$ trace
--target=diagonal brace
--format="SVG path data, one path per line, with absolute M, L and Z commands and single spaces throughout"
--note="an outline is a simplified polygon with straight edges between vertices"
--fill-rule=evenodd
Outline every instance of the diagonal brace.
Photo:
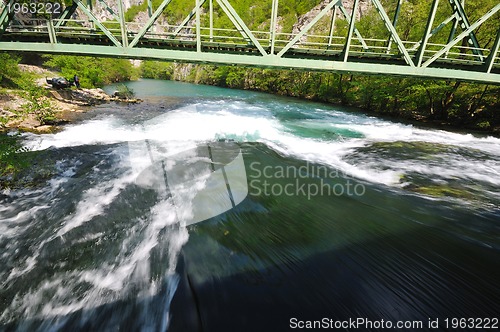
M 129 43 L 129 47 L 134 47 L 138 42 L 147 32 L 156 21 L 161 14 L 167 6 L 172 0 L 164 0 L 154 13 L 149 19 L 145 25 L 137 34 L 133 40 Z
M 359 4 L 359 0 L 354 0 L 352 11 L 352 15 L 349 23 L 349 27 L 348 34 L 346 38 L 346 40 L 343 51 L 343 62 L 347 62 L 348 57 L 353 33 L 355 25 L 356 12 L 357 12 Z
M 53 44 L 57 43 L 56 33 L 54 27 L 52 20 L 52 19 L 49 18 L 47 21 L 47 28 L 49 36 L 50 43 Z
M 421 65 L 428 41 L 430 37 L 431 30 L 434 20 L 439 2 L 439 0 L 433 0 L 432 6 L 431 7 L 431 11 L 429 14 L 424 34 L 421 44 L 419 48 L 415 57 L 416 58 L 417 66 Z
M 334 0 L 329 3 L 316 17 L 312 20 L 284 47 L 276 56 L 280 57 L 285 53 L 294 45 L 299 41 L 302 36 L 306 33 L 329 11 L 336 5 L 341 1 L 338 0 Z
M 362 45 L 363 49 L 367 50 L 368 49 L 368 45 L 367 45 L 358 29 L 354 26 L 354 33 L 355 33 L 357 38 L 360 42 Z M 349 13 L 347 11 L 342 4 L 342 2 L 340 1 L 338 6 L 340 9 L 346 20 L 349 22 L 351 21 L 351 17 Z
M 120 18 L 118 16 L 108 5 L 104 0 L 99 0 L 99 1 L 104 7 L 113 17 L 116 21 L 120 22 Z M 122 2 L 122 0 L 117 0 L 120 2 Z
M 95 25 L 101 29 L 104 33 L 117 47 L 121 47 L 122 45 L 106 27 L 100 22 L 86 6 L 81 3 L 81 0 L 74 0 L 80 9 L 93 21 Z
M 5 30 L 9 23 L 11 18 L 11 16 L 9 12 L 9 7 L 13 5 L 15 1 L 16 0 L 10 0 L 6 3 L 8 4 L 4 4 L 2 0 L 3 6 L 0 16 L 0 31 L 2 32 Z
M 392 38 L 397 45 L 400 52 L 402 53 L 405 60 L 411 67 L 416 67 L 410 56 L 408 52 L 402 42 L 397 32 L 381 4 L 379 0 L 372 0 L 372 2 L 375 6 L 375 7 L 385 24 L 387 28 L 391 34 Z
M 429 33 L 429 38 L 436 34 L 437 33 L 441 30 L 450 22 L 455 19 L 456 19 L 456 15 L 452 15 L 446 19 L 442 22 L 435 28 Z M 422 43 L 423 40 L 421 39 L 410 49 L 408 50 L 412 51 L 416 51 L 419 48 Z
M 228 16 L 235 26 L 240 26 L 247 36 L 257 48 L 264 57 L 268 55 L 259 42 L 234 9 L 227 0 L 217 0 L 217 2 L 223 10 Z
M 200 9 L 206 1 L 207 0 L 203 0 L 199 2 L 198 2 L 194 9 L 192 10 L 191 11 L 182 22 L 176 29 L 171 37 L 172 38 L 176 37 L 180 32 L 191 20 L 196 14 L 196 13 L 199 7 Z
M 77 5 L 74 1 L 71 5 L 71 6 L 66 7 L 62 13 L 57 20 L 55 27 L 57 28 L 66 24 L 66 20 L 70 19 L 72 15 L 73 15 L 77 8 Z
M 460 0 L 449 0 L 450 4 L 456 12 L 458 18 L 463 22 L 465 30 L 466 29 L 470 28 L 470 23 Z M 484 58 L 474 31 L 471 31 L 469 35 L 470 41 L 471 41 L 473 46 L 474 46 L 473 53 L 478 56 L 482 60 Z
M 471 32 L 486 21 L 497 12 L 500 10 L 500 3 L 499 3 L 474 23 L 467 28 L 467 29 L 457 36 L 454 40 L 449 43 L 442 49 L 436 53 L 435 53 L 433 57 L 426 61 L 421 67 L 426 67 L 428 66 L 442 55 L 448 51 L 465 37 L 465 36 L 470 35 Z
M 395 11 L 392 23 L 395 28 L 398 22 L 402 4 L 403 2 L 403 0 L 398 0 Z M 387 43 L 387 54 L 389 54 L 391 49 L 392 43 L 392 36 L 389 36 Z
M 486 68 L 486 72 L 489 73 L 491 72 L 494 62 L 495 64 L 495 59 L 499 49 L 500 43 L 500 27 L 497 32 L 496 38 L 489 55 L 485 62 Z

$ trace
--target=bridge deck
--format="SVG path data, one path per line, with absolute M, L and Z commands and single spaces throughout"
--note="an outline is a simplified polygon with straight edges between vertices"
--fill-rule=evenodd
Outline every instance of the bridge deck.
M 104 1 L 100 1 L 114 17 L 116 21 L 99 21 L 92 12 L 91 0 L 85 6 L 81 0 L 72 0 L 72 5 L 66 8 L 59 18 L 39 18 L 23 23 L 23 18 L 9 13 L 7 4 L 11 4 L 16 0 L 2 0 L 0 4 L 0 50 L 11 51 L 70 54 L 146 59 L 158 59 L 171 61 L 328 71 L 458 80 L 500 84 L 500 25 L 496 38 L 489 38 L 488 48 L 481 48 L 474 31 L 488 20 L 499 26 L 500 3 L 488 11 L 474 23 L 470 24 L 459 0 L 448 0 L 454 13 L 444 22 L 434 27 L 433 21 L 438 2 L 434 0 L 425 29 L 425 33 L 420 40 L 406 41 L 401 39 L 396 30 L 396 15 L 391 21 L 379 0 L 369 0 L 382 19 L 387 30 L 377 38 L 364 38 L 356 27 L 356 18 L 344 9 L 341 0 L 331 0 L 300 32 L 286 33 L 271 30 L 265 31 L 251 31 L 241 19 L 227 0 L 212 0 L 221 7 L 236 29 L 216 28 L 212 27 L 213 15 L 212 10 L 202 10 L 206 0 L 197 0 L 195 7 L 179 26 L 161 25 L 156 22 L 171 0 L 163 0 L 154 13 L 150 12 L 148 22 L 142 23 L 125 21 L 122 0 L 117 0 L 119 12 L 114 12 Z M 333 36 L 333 19 L 329 35 L 315 35 L 310 32 L 311 28 L 330 11 L 341 11 L 348 24 L 347 36 Z M 447 44 L 439 44 L 430 38 L 450 22 L 454 22 L 457 32 L 452 29 Z M 278 0 L 272 0 L 271 22 L 277 22 Z M 85 19 L 74 20 L 70 19 L 77 9 Z M 204 23 L 211 22 L 209 27 L 202 25 L 201 18 L 204 14 L 209 16 Z M 402 2 L 398 1 L 397 13 Z M 354 0 L 355 7 L 360 0 Z

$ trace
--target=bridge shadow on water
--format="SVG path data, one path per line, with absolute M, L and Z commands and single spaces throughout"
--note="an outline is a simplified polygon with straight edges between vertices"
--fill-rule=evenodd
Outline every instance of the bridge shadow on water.
M 365 195 L 358 197 L 335 197 L 319 196 L 307 201 L 302 197 L 247 197 L 240 205 L 222 215 L 189 227 L 189 239 L 183 248 L 177 266 L 179 284 L 168 307 L 170 279 L 165 279 L 157 294 L 140 298 L 132 296 L 94 307 L 64 314 L 13 322 L 0 327 L 0 331 L 125 331 L 162 330 L 169 312 L 169 331 L 177 332 L 204 331 L 285 331 L 290 329 L 291 318 L 299 321 L 329 319 L 340 321 L 362 318 L 372 321 L 421 321 L 424 327 L 413 330 L 427 330 L 428 321 L 439 319 L 441 331 L 445 329 L 444 318 L 496 318 L 500 309 L 500 267 L 496 220 L 498 215 L 483 215 L 436 200 L 430 200 L 389 190 L 385 187 L 367 184 Z M 264 165 L 294 165 L 299 168 L 304 162 L 285 160 L 261 147 L 252 154 L 243 149 L 247 163 L 258 159 Z M 472 228 L 467 230 L 450 227 L 461 222 Z M 490 240 L 491 246 L 478 240 L 486 238 Z M 303 183 L 314 183 L 314 179 L 306 178 Z
M 170 331 L 197 331 L 199 325 L 203 331 L 282 331 L 290 329 L 291 318 L 303 321 L 327 318 L 340 321 L 362 318 L 373 321 L 422 321 L 425 329 L 429 319 L 439 319 L 443 330 L 445 318 L 496 317 L 500 309 L 500 289 L 496 282 L 500 277 L 498 262 L 498 253 L 482 247 L 469 247 L 464 253 L 463 242 L 441 235 L 432 237 L 423 243 L 420 230 L 382 237 L 315 254 L 303 260 L 289 260 L 269 266 L 224 277 L 209 275 L 201 282 L 190 276 L 190 271 L 197 268 L 190 263 L 190 257 L 200 254 L 193 250 L 188 243 L 184 251 L 186 266 L 183 277 L 172 303 L 171 313 L 172 317 Z M 189 307 L 194 301 L 197 305 L 199 322 L 193 321 L 193 310 Z
M 184 249 L 177 268 L 181 279 L 171 305 L 169 331 L 282 331 L 290 329 L 291 318 L 303 321 L 324 319 L 343 320 L 362 318 L 373 321 L 422 321 L 425 329 L 428 320 L 439 318 L 442 330 L 445 318 L 480 317 L 496 317 L 500 309 L 500 289 L 496 283 L 500 278 L 497 252 L 478 246 L 469 246 L 464 253 L 463 242 L 442 234 L 429 237 L 417 228 L 406 233 L 400 233 L 356 243 L 340 248 L 316 253 L 305 259 L 289 257 L 261 268 L 250 269 L 226 276 L 219 275 L 217 269 L 201 271 L 194 261 L 200 258 L 199 246 L 214 240 L 204 235 L 193 235 Z M 74 331 L 139 331 L 147 329 L 158 330 L 165 315 L 163 311 L 167 294 L 167 281 L 156 296 L 139 301 L 134 298 L 120 300 L 87 310 L 81 310 L 64 315 L 15 322 L 0 327 L 2 331 L 26 331 L 49 330 Z M 231 257 L 215 257 L 229 264 Z M 428 240 L 422 244 L 422 236 L 426 236 Z

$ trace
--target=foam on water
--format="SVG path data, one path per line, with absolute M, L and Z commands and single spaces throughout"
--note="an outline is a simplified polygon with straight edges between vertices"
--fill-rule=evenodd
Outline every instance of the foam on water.
M 355 149 L 377 142 L 411 141 L 450 145 L 479 150 L 500 157 L 500 140 L 492 137 L 476 137 L 470 134 L 463 134 L 431 129 L 422 129 L 409 125 L 395 123 L 371 117 L 318 108 L 301 110 L 293 107 L 278 110 L 240 101 L 219 101 L 193 104 L 167 113 L 149 121 L 144 125 L 129 125 L 116 118 L 111 117 L 71 126 L 59 134 L 45 135 L 40 139 L 29 141 L 30 148 L 41 149 L 51 146 L 70 146 L 86 144 L 100 144 L 142 140 L 146 139 L 169 142 L 181 142 L 188 143 L 208 141 L 221 138 L 231 139 L 248 142 L 262 142 L 285 154 L 313 162 L 320 162 L 339 169 L 345 173 L 368 181 L 397 186 L 406 166 L 413 167 L 410 164 L 384 170 L 345 161 L 345 157 Z M 293 112 L 302 114 L 309 118 L 305 120 L 291 118 L 291 123 L 317 128 L 328 127 L 347 130 L 359 133 L 363 138 L 351 138 L 340 135 L 338 139 L 332 141 L 306 137 L 300 137 L 287 130 L 285 120 L 279 121 L 280 113 Z M 454 175 L 462 177 L 464 173 L 477 173 L 475 168 L 461 170 Z M 500 167 L 496 161 L 489 166 L 492 174 L 499 171 Z M 496 184 L 497 181 L 488 175 L 489 180 Z
M 281 120 L 276 106 L 257 105 L 238 101 L 201 102 L 171 111 L 141 124 L 130 124 L 116 117 L 107 117 L 68 126 L 61 132 L 38 136 L 26 134 L 28 148 L 39 150 L 54 147 L 61 147 L 128 142 L 129 151 L 117 146 L 114 152 L 123 158 L 117 168 L 123 171 L 118 176 L 95 183 L 83 191 L 73 213 L 60 220 L 54 229 L 42 231 L 30 246 L 29 254 L 22 256 L 16 266 L 0 274 L 3 280 L 0 286 L 8 289 L 12 281 L 33 270 L 40 262 L 43 249 L 55 241 L 70 241 L 71 245 L 104 239 L 107 234 L 97 231 L 84 234 L 83 239 L 70 236 L 104 213 L 151 162 L 152 155 L 158 160 L 194 147 L 199 143 L 223 138 L 246 142 L 262 142 L 282 154 L 309 161 L 329 165 L 347 174 L 369 181 L 399 187 L 401 175 L 412 171 L 431 176 L 435 173 L 447 178 L 465 178 L 500 186 L 500 139 L 490 137 L 479 137 L 394 123 L 362 115 L 350 114 L 320 107 L 302 110 L 305 120 L 296 115 Z M 135 219 L 115 256 L 93 267 L 56 273 L 22 294 L 17 294 L 11 304 L 0 316 L 0 320 L 7 321 L 21 314 L 23 318 L 48 317 L 49 327 L 54 328 L 64 323 L 65 315 L 81 310 L 91 310 L 111 302 L 126 298 L 131 294 L 144 303 L 141 315 L 143 327 L 163 331 L 168 325 L 169 307 L 179 279 L 175 272 L 178 256 L 189 235 L 179 216 L 188 215 L 193 212 L 189 200 L 183 205 L 175 204 L 165 195 L 143 217 Z M 499 159 L 484 161 L 461 159 L 457 156 L 446 155 L 441 161 L 430 163 L 412 160 L 367 159 L 362 164 L 347 158 L 352 152 L 377 142 L 397 142 L 424 142 L 455 146 L 487 153 Z M 35 220 L 49 205 L 41 204 L 22 212 L 15 213 L 7 206 L 0 206 L 0 216 L 9 216 L 0 221 L 0 239 L 29 234 L 34 226 L 26 221 Z M 339 128 L 360 134 L 356 137 L 340 136 L 333 141 L 296 135 L 286 127 L 287 121 L 317 129 Z M 75 169 L 67 166 L 57 178 L 50 180 L 49 186 L 34 196 L 51 197 L 75 175 Z M 156 250 L 165 255 L 165 266 L 160 275 L 152 271 L 151 255 Z M 162 288 L 167 290 L 162 307 L 154 309 L 151 300 Z M 147 152 L 141 142 L 147 140 L 160 142 L 163 148 Z M 19 249 L 16 243 L 10 243 L 4 255 L 12 255 Z M 188 194 L 193 195 L 205 185 L 201 178 Z M 92 320 L 92 314 L 82 314 L 81 324 Z M 152 320 L 150 311 L 162 318 Z M 286 112 L 300 112 L 295 108 Z

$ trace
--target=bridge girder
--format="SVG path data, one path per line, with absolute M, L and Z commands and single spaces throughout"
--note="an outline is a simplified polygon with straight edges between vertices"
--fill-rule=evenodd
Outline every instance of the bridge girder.
M 0 35 L 0 50 L 13 51 L 104 56 L 250 66 L 390 75 L 471 81 L 500 85 L 500 60 L 498 56 L 500 40 L 500 26 L 492 47 L 482 48 L 475 34 L 476 29 L 487 21 L 491 22 L 500 10 L 500 2 L 475 22 L 470 23 L 464 8 L 459 0 L 447 0 L 452 10 L 452 15 L 437 26 L 433 24 L 439 0 L 433 0 L 430 10 L 423 37 L 417 41 L 403 41 L 396 28 L 399 14 L 404 4 L 404 0 L 395 0 L 396 8 L 392 20 L 379 0 L 370 0 L 385 26 L 388 37 L 384 37 L 382 46 L 376 46 L 377 39 L 364 39 L 356 25 L 358 0 L 354 0 L 352 12 L 348 13 L 340 0 L 332 0 L 296 34 L 278 33 L 276 28 L 280 0 L 272 0 L 269 31 L 252 31 L 232 6 L 228 0 L 194 0 L 192 9 L 181 24 L 162 34 L 153 32 L 153 27 L 159 25 L 158 20 L 173 0 L 163 0 L 154 12 L 148 0 L 148 21 L 133 30 L 134 23 L 125 21 L 125 9 L 122 0 L 98 1 L 110 13 L 118 29 L 109 28 L 109 23 L 96 18 L 90 1 L 74 0 L 58 18 L 45 18 L 45 24 L 36 26 L 31 30 L 24 25 L 22 30 L 15 27 L 16 16 L 9 11 L 14 0 L 2 0 L 0 11 L 0 27 L 6 32 Z M 219 6 L 235 27 L 234 36 L 226 37 L 231 43 L 219 42 L 223 36 L 216 33 L 226 29 L 214 29 L 214 3 Z M 329 33 L 325 38 L 325 43 L 310 43 L 305 39 L 316 24 L 330 13 L 331 17 Z M 92 23 L 90 28 L 72 28 L 65 25 L 77 10 Z M 431 38 L 453 20 L 448 42 L 440 45 L 434 44 L 429 48 Z M 347 36 L 343 37 L 334 37 L 336 13 L 342 13 L 348 24 Z M 202 26 L 202 15 L 208 15 L 209 27 Z M 467 37 L 468 47 L 456 45 Z M 461 27 L 463 31 L 455 36 L 456 27 Z M 334 38 L 343 40 L 340 44 L 333 43 Z M 110 3 L 116 5 L 117 10 L 111 9 Z M 203 34 L 208 29 L 210 34 Z

